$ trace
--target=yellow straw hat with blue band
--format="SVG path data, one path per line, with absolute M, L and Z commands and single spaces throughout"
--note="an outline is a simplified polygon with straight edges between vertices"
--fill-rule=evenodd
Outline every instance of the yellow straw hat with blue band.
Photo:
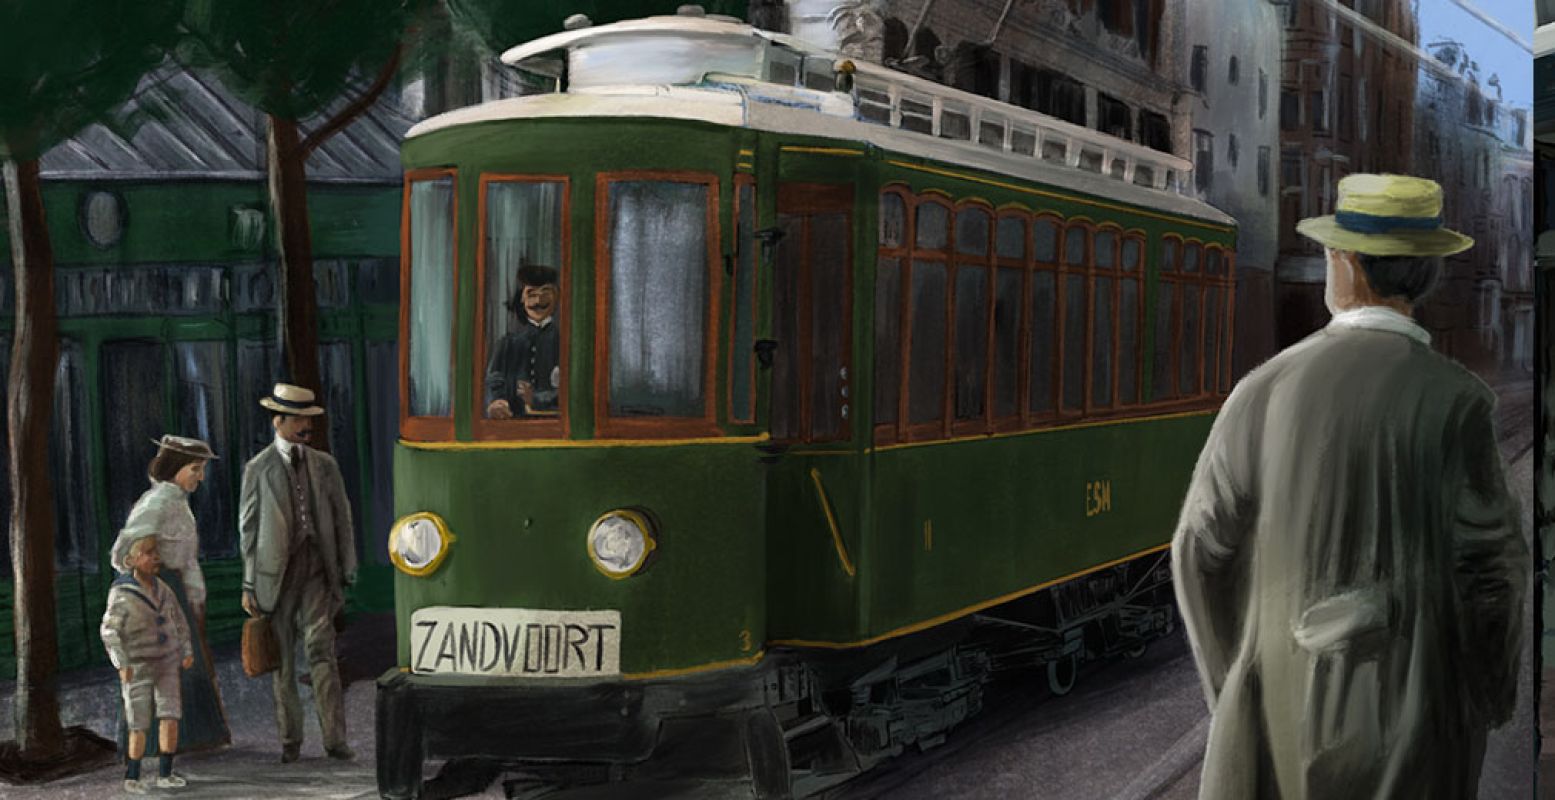
M 1469 249 L 1474 243 L 1472 238 L 1442 226 L 1442 189 L 1435 181 L 1415 177 L 1384 174 L 1354 174 L 1340 180 L 1335 214 L 1305 219 L 1297 223 L 1298 232 L 1330 248 L 1378 256 L 1447 256 Z

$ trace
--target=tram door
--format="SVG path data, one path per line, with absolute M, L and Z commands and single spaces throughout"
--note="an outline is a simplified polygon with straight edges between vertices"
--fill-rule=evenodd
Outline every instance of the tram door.
M 773 337 L 776 341 L 772 386 L 772 436 L 776 441 L 817 442 L 844 440 L 850 436 L 853 409 L 851 357 L 853 194 L 850 185 L 787 183 L 779 187 L 777 224 L 780 232 L 773 271 Z

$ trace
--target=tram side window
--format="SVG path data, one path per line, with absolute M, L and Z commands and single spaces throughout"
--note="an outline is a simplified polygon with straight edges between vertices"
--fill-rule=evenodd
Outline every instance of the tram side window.
M 452 384 L 454 289 L 454 183 L 451 176 L 432 179 L 411 180 L 409 187 L 409 269 L 407 290 L 404 294 L 408 319 L 408 415 L 412 417 L 451 417 Z
M 958 210 L 955 227 L 955 393 L 953 404 L 956 420 L 977 420 L 985 417 L 988 356 L 988 317 L 989 271 L 986 265 L 990 250 L 989 245 L 991 218 L 987 211 L 975 206 Z
M 562 375 L 561 362 L 563 331 L 566 321 L 561 273 L 564 263 L 563 220 L 565 184 L 560 181 L 494 180 L 482 184 L 485 193 L 484 248 L 484 317 L 483 414 L 489 419 L 537 420 L 557 417 L 561 410 Z
M 1179 310 L 1177 300 L 1180 290 L 1178 270 L 1182 242 L 1174 237 L 1168 237 L 1161 242 L 1158 287 L 1156 295 L 1152 381 L 1152 399 L 1156 401 L 1170 400 L 1177 396 L 1176 359 L 1177 348 L 1175 334 L 1180 327 L 1177 317 Z
M 998 420 L 1016 417 L 1019 411 L 1019 363 L 1023 277 L 1026 255 L 1026 219 L 1003 215 L 998 221 L 996 230 L 997 266 L 994 291 L 994 344 L 993 417 Z
M 902 257 L 908 254 L 906 225 L 907 221 L 906 202 L 901 194 L 886 192 L 880 196 L 878 243 L 874 305 L 875 320 L 874 359 L 874 425 L 887 440 L 894 438 L 901 392 L 902 360 L 901 356 L 902 338 L 901 300 L 902 296 Z
M 708 296 L 708 212 L 712 192 L 710 184 L 661 181 L 619 181 L 609 184 L 609 303 L 608 411 L 614 418 L 701 418 L 706 413 L 705 354 Z
M 1110 408 L 1113 404 L 1113 362 L 1114 290 L 1118 259 L 1118 239 L 1116 230 L 1102 230 L 1097 233 L 1094 240 L 1094 267 L 1096 275 L 1093 287 L 1091 406 L 1100 409 Z
M 1123 239 L 1118 313 L 1119 317 L 1119 363 L 1118 382 L 1119 402 L 1124 405 L 1133 405 L 1139 403 L 1140 334 L 1139 282 L 1142 274 L 1143 242 L 1136 235 Z
M 1039 217 L 1033 223 L 1034 268 L 1031 274 L 1030 295 L 1030 311 L 1031 317 L 1029 411 L 1034 418 L 1052 414 L 1056 410 L 1055 375 L 1059 320 L 1057 301 L 1058 238 L 1059 230 L 1057 221 L 1049 217 Z
M 1089 300 L 1088 294 L 1087 257 L 1089 231 L 1083 224 L 1072 224 L 1066 227 L 1064 238 L 1063 280 L 1062 381 L 1062 405 L 1065 412 L 1078 412 L 1083 410 L 1085 399 L 1085 388 L 1084 384 L 1087 328 L 1086 311 Z
M 949 273 L 945 259 L 950 240 L 950 210 L 936 201 L 919 202 L 915 209 L 914 246 L 911 274 L 908 400 L 909 424 L 921 425 L 943 421 L 949 339 L 948 323 Z

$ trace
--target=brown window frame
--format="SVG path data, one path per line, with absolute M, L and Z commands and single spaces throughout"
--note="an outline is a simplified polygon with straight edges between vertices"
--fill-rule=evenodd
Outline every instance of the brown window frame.
M 719 253 L 722 239 L 719 216 L 721 187 L 719 177 L 711 172 L 680 170 L 631 170 L 597 173 L 595 180 L 595 276 L 598 300 L 595 306 L 594 422 L 597 438 L 662 438 L 722 436 L 717 420 L 718 407 L 716 376 L 717 351 L 720 340 L 719 308 L 722 286 Z M 703 334 L 703 415 L 695 417 L 669 417 L 647 418 L 612 417 L 609 410 L 610 380 L 609 372 L 611 275 L 613 265 L 609 244 L 611 228 L 609 193 L 612 182 L 646 181 L 693 184 L 707 187 L 705 268 L 708 276 L 706 318 Z
M 1059 282 L 1056 305 L 1059 320 L 1057 344 L 1055 355 L 1058 362 L 1058 417 L 1071 420 L 1092 415 L 1092 375 L 1094 338 L 1091 334 L 1094 325 L 1095 261 L 1095 234 L 1099 224 L 1083 215 L 1066 219 L 1062 228 L 1057 255 Z M 1085 298 L 1082 303 L 1085 317 L 1082 330 L 1081 406 L 1078 410 L 1069 409 L 1065 404 L 1065 369 L 1067 328 L 1069 305 L 1067 276 L 1081 275 Z M 1069 238 L 1075 230 L 1085 231 L 1085 246 L 1080 265 L 1068 263 Z
M 571 430 L 568 409 L 569 391 L 569 344 L 575 304 L 571 302 L 571 235 L 570 216 L 571 184 L 569 176 L 508 173 L 482 173 L 478 185 L 478 204 L 476 270 L 476 297 L 474 321 L 474 374 L 472 412 L 472 432 L 476 441 L 568 438 Z M 488 188 L 492 183 L 560 183 L 562 187 L 561 240 L 561 263 L 555 265 L 559 272 L 558 302 L 566 312 L 560 321 L 559 366 L 562 381 L 558 388 L 557 415 L 538 418 L 488 419 L 485 414 L 484 387 L 488 353 L 486 339 L 487 276 Z
M 949 438 L 950 422 L 953 411 L 953 333 L 951 255 L 954 248 L 954 226 L 955 204 L 945 192 L 930 190 L 920 194 L 909 196 L 908 219 L 907 257 L 902 269 L 902 291 L 905 310 L 903 317 L 903 376 L 898 415 L 898 441 L 913 442 Z M 919 260 L 944 264 L 946 271 L 945 305 L 940 310 L 945 328 L 945 353 L 941 366 L 943 380 L 939 419 L 913 424 L 910 415 L 912 367 L 913 324 L 917 310 L 911 304 L 915 266 Z M 928 204 L 941 205 L 948 216 L 945 247 L 944 251 L 920 250 L 917 241 L 917 209 Z
M 1161 244 L 1163 259 L 1166 247 L 1177 247 L 1175 269 L 1169 273 L 1158 269 L 1157 292 L 1164 291 L 1170 286 L 1173 293 L 1171 329 L 1172 337 L 1166 374 L 1171 376 L 1176 390 L 1170 397 L 1149 401 L 1156 406 L 1197 406 L 1212 405 L 1230 392 L 1232 344 L 1235 294 L 1234 251 L 1218 243 L 1173 233 L 1162 236 Z M 1190 392 L 1175 384 L 1180 375 L 1183 339 L 1187 335 L 1194 335 L 1197 383 Z M 1214 375 L 1210 375 L 1211 355 L 1204 346 L 1205 326 L 1208 322 L 1205 301 L 1211 291 L 1219 291 L 1221 308 L 1216 312 L 1214 322 L 1218 327 L 1214 342 L 1215 348 Z M 1184 330 L 1183 308 L 1185 293 L 1191 290 L 1199 293 L 1197 328 L 1190 334 Z M 1197 246 L 1199 252 L 1196 272 L 1189 273 L 1181 269 L 1189 249 Z M 1221 275 L 1212 276 L 1207 269 L 1211 250 L 1219 254 L 1223 264 Z M 1159 354 L 1159 342 L 1152 350 Z
M 875 269 L 875 282 L 879 282 L 879 265 L 884 260 L 895 259 L 898 276 L 898 292 L 896 313 L 899 321 L 897 333 L 898 370 L 895 377 L 898 390 L 896 416 L 895 420 L 883 423 L 872 419 L 874 445 L 886 445 L 901 441 L 907 423 L 905 419 L 909 372 L 908 358 L 911 333 L 909 325 L 911 263 L 916 234 L 915 203 L 916 198 L 909 188 L 899 183 L 882 187 L 876 200 L 877 226 L 875 241 L 876 252 Z M 901 200 L 903 209 L 901 244 L 889 247 L 881 240 L 879 226 L 879 209 L 884 205 L 881 199 L 886 195 L 895 195 Z M 879 381 L 873 381 L 873 392 L 880 392 Z M 872 348 L 875 342 L 873 330 L 870 332 Z M 871 415 L 875 403 L 871 397 Z M 874 313 L 879 314 L 881 309 L 876 308 Z
M 1145 327 L 1147 298 L 1147 234 L 1141 229 L 1131 229 L 1120 233 L 1117 255 L 1118 275 L 1115 285 L 1114 310 L 1115 321 L 1114 342 L 1116 353 L 1114 360 L 1114 389 L 1117 400 L 1116 407 L 1119 411 L 1149 404 L 1144 388 L 1145 340 Z M 1136 282 L 1135 325 L 1135 351 L 1134 362 L 1136 399 L 1131 403 L 1123 401 L 1119 379 L 1121 375 L 1121 286 L 1124 279 L 1132 279 Z M 1125 244 L 1130 241 L 1136 242 L 1138 249 L 1138 261 L 1132 271 L 1123 267 L 1123 256 Z
M 1121 265 L 1125 233 L 1121 225 L 1111 222 L 1097 224 L 1092 233 L 1090 259 L 1091 286 L 1088 310 L 1087 351 L 1091 360 L 1087 364 L 1087 416 L 1107 415 L 1121 409 L 1121 392 L 1118 379 L 1120 371 L 1120 322 L 1121 280 L 1124 274 Z M 1111 280 L 1110 298 L 1111 325 L 1110 340 L 1111 344 L 1109 385 L 1111 396 L 1104 400 L 1094 397 L 1095 320 L 1098 298 L 1097 283 L 1102 277 Z M 1113 239 L 1112 268 L 1103 268 L 1097 261 L 1098 239 L 1104 234 L 1111 234 Z
M 947 338 L 947 414 L 951 436 L 965 436 L 989 432 L 992 424 L 993 362 L 993 303 L 996 275 L 993 265 L 995 259 L 997 214 L 991 203 L 978 199 L 966 199 L 955 204 L 950 218 L 949 263 L 947 293 L 950 323 Z M 983 376 L 983 411 L 980 416 L 963 420 L 957 419 L 955 413 L 958 355 L 958 278 L 963 269 L 982 271 L 985 277 L 984 319 L 983 334 L 985 353 Z M 959 253 L 957 246 L 960 213 L 967 209 L 981 210 L 987 217 L 985 253 L 979 262 L 976 255 Z
M 1004 433 L 1018 430 L 1028 425 L 1030 383 L 1029 379 L 1030 327 L 1032 323 L 1030 304 L 1031 276 L 1034 260 L 1033 225 L 1035 216 L 1027 209 L 1007 206 L 998 210 L 993 217 L 993 236 L 990 248 L 993 280 L 990 285 L 990 372 L 988 409 L 990 433 Z M 995 313 L 997 308 L 999 274 L 1005 269 L 1015 269 L 1020 276 L 1018 305 L 1016 363 L 1016 410 L 1014 414 L 1002 417 L 995 415 L 993 393 L 996 386 L 997 366 L 994 361 L 997 346 Z M 1007 218 L 1020 220 L 1022 227 L 1023 245 L 1022 258 L 1014 259 L 1000 256 L 998 250 L 998 233 L 1000 221 Z
M 1057 213 L 1045 212 L 1032 215 L 1027 228 L 1027 275 L 1022 303 L 1026 334 L 1023 338 L 1023 384 L 1022 419 L 1024 428 L 1049 427 L 1062 419 L 1063 302 L 1064 296 L 1062 264 L 1064 257 L 1064 236 L 1068 220 Z M 1041 414 L 1033 414 L 1031 410 L 1031 396 L 1030 349 L 1036 334 L 1037 321 L 1032 304 L 1031 287 L 1038 272 L 1050 273 L 1053 277 L 1053 313 L 1050 332 L 1053 357 L 1049 365 L 1049 378 L 1051 409 Z M 1035 249 L 1035 233 L 1037 224 L 1050 220 L 1054 227 L 1054 252 L 1052 262 L 1038 261 Z
M 457 381 L 456 371 L 459 323 L 460 250 L 459 245 L 459 184 L 458 170 L 454 168 L 429 168 L 406 171 L 403 178 L 401 227 L 401 258 L 399 318 L 399 428 L 402 439 L 414 441 L 452 441 L 455 436 L 455 424 Z M 452 251 L 452 292 L 450 382 L 449 414 L 445 416 L 411 416 L 409 397 L 409 354 L 410 346 L 409 327 L 411 268 L 411 192 L 413 184 L 420 181 L 435 181 L 446 177 L 452 181 L 451 231 Z
M 731 292 L 726 371 L 729 376 L 727 389 L 728 419 L 731 424 L 752 425 L 756 423 L 758 384 L 759 377 L 757 359 L 752 351 L 749 366 L 749 393 L 748 408 L 742 409 L 736 408 L 733 394 L 734 356 L 739 347 L 753 348 L 755 340 L 759 338 L 760 294 L 762 268 L 759 247 L 753 234 L 749 241 L 739 240 L 739 219 L 743 209 L 741 205 L 742 188 L 752 188 L 751 217 L 752 234 L 759 228 L 759 212 L 760 204 L 754 175 L 738 174 L 734 177 L 731 200 L 732 204 L 731 224 L 735 250 L 733 256 L 735 262 L 730 280 Z M 751 341 L 744 343 L 735 341 L 738 325 L 739 259 L 745 248 L 750 248 L 753 265 L 749 290 L 751 295 Z

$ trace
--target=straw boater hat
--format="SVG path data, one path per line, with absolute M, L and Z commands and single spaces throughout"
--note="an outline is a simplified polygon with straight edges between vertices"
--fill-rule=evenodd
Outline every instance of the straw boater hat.
M 1465 251 L 1473 245 L 1473 239 L 1442 226 L 1442 189 L 1435 181 L 1407 176 L 1384 174 L 1354 174 L 1339 180 L 1336 214 L 1305 219 L 1298 223 L 1296 231 L 1330 248 L 1377 256 L 1446 256 Z
M 197 439 L 166 434 L 158 440 L 152 440 L 159 448 L 197 457 L 206 460 L 218 459 L 206 442 Z
M 324 413 L 324 409 L 314 404 L 315 396 L 313 391 L 287 383 L 277 383 L 274 387 L 271 396 L 259 400 L 262 407 L 275 412 L 299 416 L 316 416 Z

